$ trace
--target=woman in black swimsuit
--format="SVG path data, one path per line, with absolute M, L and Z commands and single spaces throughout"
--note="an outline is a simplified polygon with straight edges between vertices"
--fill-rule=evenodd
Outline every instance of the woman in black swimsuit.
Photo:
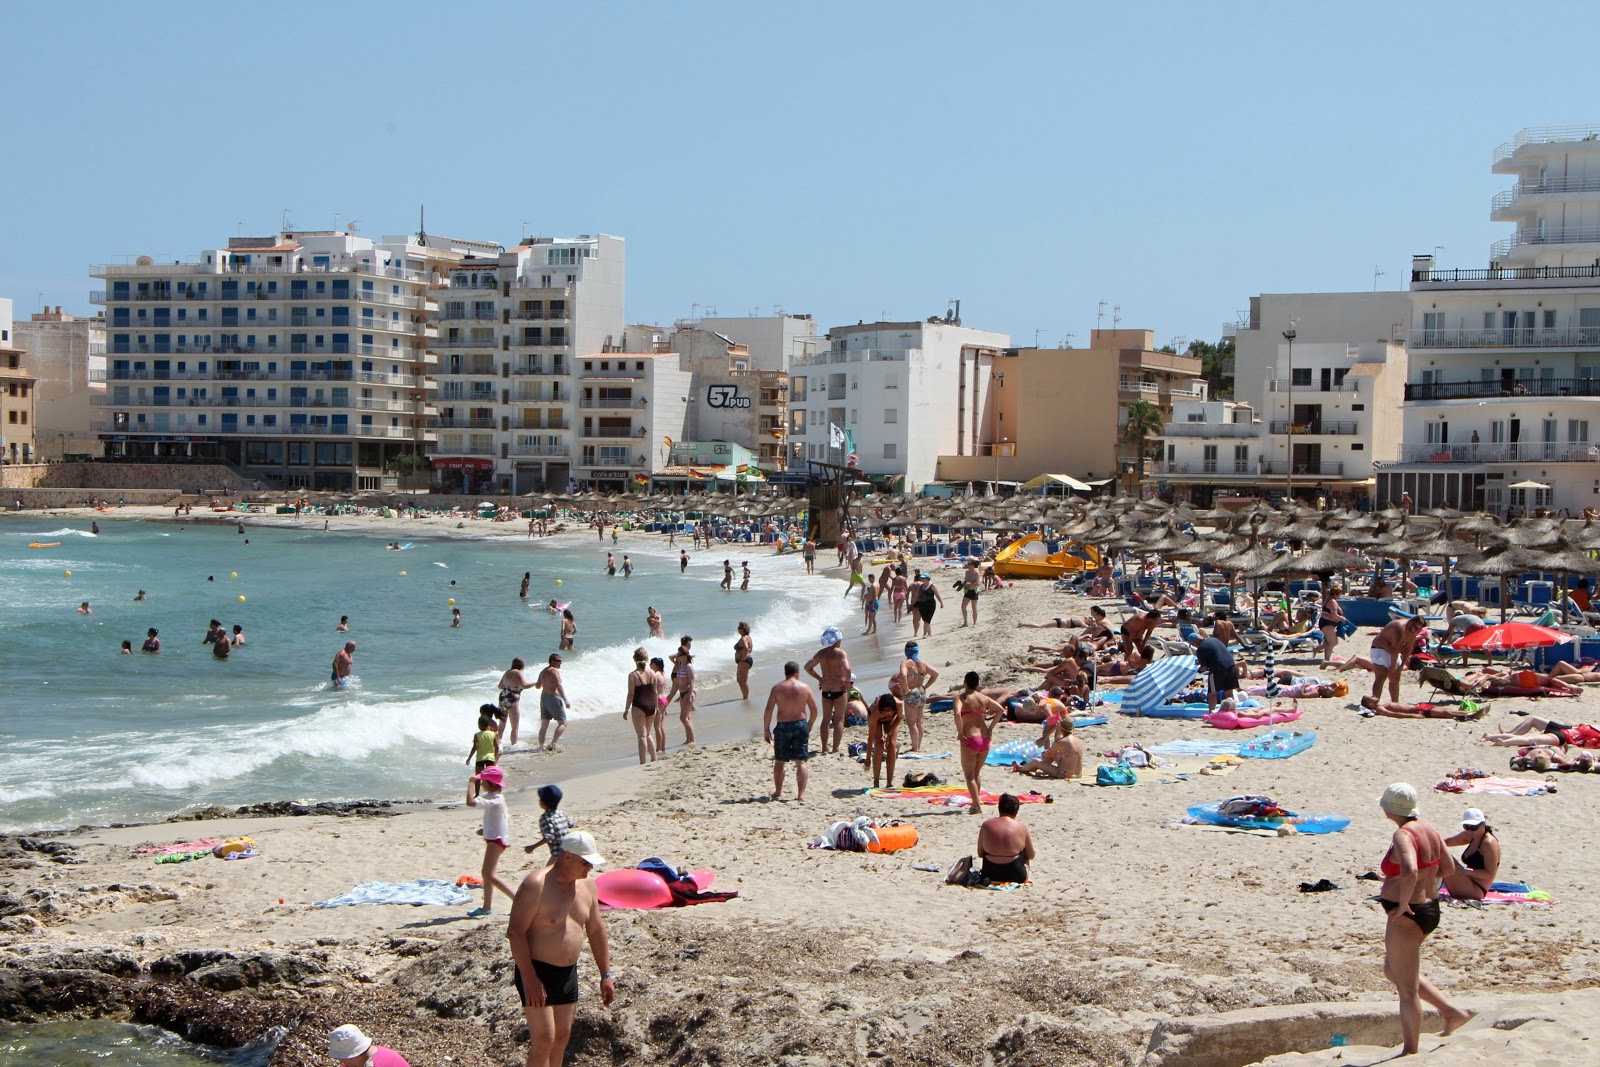
M 1461 832 L 1448 838 L 1445 843 L 1450 846 L 1465 846 L 1460 858 L 1460 866 L 1445 873 L 1443 881 L 1453 900 L 1482 900 L 1495 880 L 1501 861 L 1501 845 L 1481 810 L 1469 807 L 1463 815 Z
M 1471 1016 L 1449 1002 L 1438 988 L 1420 974 L 1420 952 L 1424 939 L 1437 928 L 1440 916 L 1438 894 L 1442 861 L 1449 853 L 1440 832 L 1420 819 L 1416 790 L 1407 783 L 1395 783 L 1384 792 L 1378 803 L 1395 828 L 1389 848 L 1379 868 L 1384 878 L 1378 899 L 1386 913 L 1384 974 L 1397 987 L 1404 1054 L 1417 1054 L 1420 1039 L 1423 1001 L 1435 1007 L 1444 1019 L 1443 1033 L 1446 1037 L 1468 1020 Z
M 738 638 L 733 646 L 734 660 L 736 668 L 736 680 L 744 700 L 748 700 L 750 696 L 748 683 L 750 670 L 753 666 L 753 642 L 748 622 L 742 621 L 737 626 Z
M 632 654 L 635 668 L 628 676 L 626 704 L 623 716 L 625 720 L 631 720 L 636 736 L 640 765 L 654 761 L 658 757 L 654 718 L 661 708 L 657 690 L 658 675 L 647 666 L 647 653 L 641 647 Z

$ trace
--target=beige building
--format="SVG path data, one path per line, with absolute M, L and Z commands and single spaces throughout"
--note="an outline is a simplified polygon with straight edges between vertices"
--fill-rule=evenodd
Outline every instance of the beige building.
M 686 435 L 694 441 L 724 441 L 738 444 L 758 455 L 761 469 L 770 474 L 788 467 L 788 373 L 775 369 L 759 369 L 759 363 L 745 344 L 733 341 L 729 335 L 716 331 L 684 326 L 670 333 L 670 347 L 681 356 L 681 368 L 691 374 Z
M 99 455 L 102 446 L 91 427 L 96 413 L 94 397 L 104 397 L 106 371 L 105 362 L 105 324 L 103 316 L 85 317 L 65 313 L 58 306 L 32 314 L 29 321 L 15 324 L 15 342 L 28 353 L 28 365 L 37 377 L 35 409 L 35 436 L 40 456 L 49 461 L 58 461 L 71 454 Z
M 1199 358 L 1155 351 L 1153 330 L 1095 330 L 1088 349 L 1009 349 L 994 361 L 987 402 L 977 421 L 972 452 L 939 456 L 938 477 L 943 482 L 988 481 L 1024 482 L 1045 473 L 1067 474 L 1086 482 L 1133 478 L 1135 447 L 1122 439 L 1128 404 L 1140 399 L 1151 402 L 1170 420 L 1174 402 L 1205 400 L 1207 395 Z
M 35 428 L 35 378 L 25 363 L 25 353 L 13 337 L 13 302 L 9 299 L 0 299 L 0 463 L 26 463 L 36 461 Z

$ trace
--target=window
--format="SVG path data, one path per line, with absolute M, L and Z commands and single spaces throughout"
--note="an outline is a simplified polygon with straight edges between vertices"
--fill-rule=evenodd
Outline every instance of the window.
M 897 458 L 896 453 L 896 444 L 891 442 L 884 445 L 883 450 L 883 458 L 888 459 L 893 459 Z
M 885 425 L 896 424 L 898 419 L 898 410 L 894 408 L 889 408 L 884 411 L 883 421 Z
M 1432 421 L 1424 424 L 1425 441 L 1428 445 L 1448 443 L 1448 423 L 1443 421 Z
M 1236 445 L 1234 449 L 1234 474 L 1249 474 L 1249 445 Z
M 1552 309 L 1545 309 L 1542 313 L 1542 328 L 1546 330 L 1553 330 L 1556 325 L 1556 312 Z
M 1356 442 L 1352 442 L 1350 446 L 1351 451 L 1360 451 L 1364 450 L 1364 443 L 1358 441 Z
M 1216 445 L 1203 445 L 1203 471 L 1206 473 L 1215 473 L 1217 470 L 1217 463 L 1218 449 Z
M 1352 403 L 1351 408 L 1352 412 L 1360 412 L 1365 410 L 1365 406 L 1364 403 Z
M 1294 387 L 1310 387 L 1312 384 L 1312 372 L 1311 368 L 1297 367 L 1291 370 L 1292 383 Z

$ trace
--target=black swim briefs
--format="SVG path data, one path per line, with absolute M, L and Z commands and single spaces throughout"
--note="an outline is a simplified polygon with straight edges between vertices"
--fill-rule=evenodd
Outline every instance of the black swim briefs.
M 534 959 L 532 963 L 535 977 L 539 980 L 545 992 L 545 1006 L 554 1006 L 575 1003 L 579 998 L 578 965 L 558 966 Z M 513 964 L 514 984 L 518 992 L 520 1003 L 526 1008 L 529 1004 L 520 968 Z
M 1439 925 L 1441 916 L 1439 900 L 1432 900 L 1412 904 L 1409 917 L 1421 929 L 1424 935 L 1431 934 Z M 1396 902 L 1380 897 L 1379 902 L 1387 913 L 1394 913 L 1401 906 Z

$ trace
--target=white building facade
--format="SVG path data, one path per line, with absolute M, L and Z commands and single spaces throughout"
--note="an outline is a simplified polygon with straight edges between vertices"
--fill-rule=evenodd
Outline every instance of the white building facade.
M 1007 334 L 962 327 L 956 319 L 919 322 L 881 322 L 830 329 L 825 346 L 791 364 L 789 400 L 791 467 L 803 467 L 808 460 L 845 464 L 847 456 L 830 441 L 830 424 L 850 431 L 854 437 L 860 471 L 879 480 L 902 477 L 906 492 L 936 479 L 938 456 L 963 454 L 981 439 L 993 361 L 1011 343 Z
M 1414 257 L 1411 286 L 1410 368 L 1405 392 L 1403 456 L 1379 475 L 1379 499 L 1396 500 L 1408 491 L 1419 508 L 1447 504 L 1499 512 L 1600 507 L 1600 215 L 1600 125 L 1525 129 L 1494 153 L 1492 170 L 1517 180 L 1491 201 L 1491 219 L 1514 224 L 1514 234 L 1491 245 L 1488 268 L 1439 269 L 1431 256 Z
M 106 392 L 92 399 L 102 413 L 91 425 L 106 455 L 135 458 L 201 458 L 229 462 L 287 487 L 342 491 L 383 488 L 384 474 L 402 454 L 424 455 L 434 438 L 426 425 L 434 393 L 427 249 L 409 237 L 375 241 L 345 231 L 302 231 L 261 238 L 235 238 L 187 263 L 155 264 L 151 258 L 91 268 L 108 286 L 91 297 L 106 306 Z
M 653 471 L 668 464 L 671 442 L 684 439 L 692 374 L 680 367 L 680 356 L 673 352 L 630 353 L 611 351 L 581 356 L 576 377 L 577 408 L 575 480 L 590 487 L 616 492 L 646 482 Z

